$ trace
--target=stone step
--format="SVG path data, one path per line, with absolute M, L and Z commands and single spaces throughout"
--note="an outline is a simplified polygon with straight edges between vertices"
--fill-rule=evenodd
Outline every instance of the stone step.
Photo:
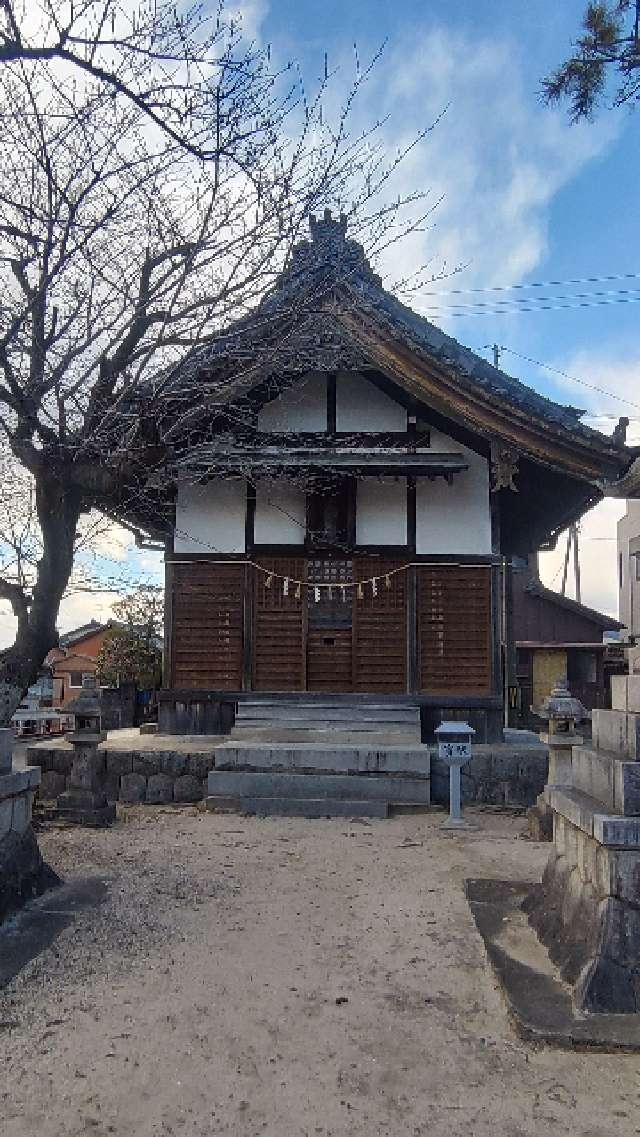
M 430 801 L 429 778 L 405 777 L 385 774 L 371 775 L 268 772 L 225 771 L 216 769 L 208 774 L 208 794 L 230 797 L 248 797 L 293 798 L 376 801 L 428 805 Z
M 592 714 L 592 739 L 594 748 L 611 752 L 628 759 L 635 760 L 640 760 L 640 715 L 622 710 L 593 709 Z
M 431 756 L 428 746 L 405 747 L 401 746 L 383 748 L 355 746 L 326 746 L 310 743 L 299 743 L 295 745 L 234 745 L 231 741 L 215 749 L 215 768 L 222 770 L 235 769 L 267 771 L 273 770 L 297 772 L 305 770 L 346 774 L 383 773 L 404 774 L 429 778 L 430 773 Z
M 628 675 L 615 675 L 611 677 L 611 698 L 613 708 L 624 712 L 640 713 L 640 674 L 632 674 Z
M 293 816 L 309 818 L 345 817 L 388 818 L 389 808 L 387 801 L 319 798 L 277 797 L 259 797 L 243 796 L 234 798 L 222 795 L 211 795 L 204 801 L 207 809 L 230 809 L 263 817 L 272 816 Z
M 239 703 L 236 715 L 236 722 L 305 722 L 312 721 L 356 724 L 395 723 L 417 726 L 420 720 L 418 708 L 353 707 L 291 704 L 276 704 L 272 706 L 252 705 Z
M 571 760 L 571 777 L 573 789 L 586 794 L 602 805 L 602 809 L 626 816 L 640 816 L 640 762 L 624 759 L 617 754 L 586 746 L 575 746 L 572 751 Z
M 370 730 L 352 729 L 346 723 L 339 727 L 322 724 L 312 724 L 301 726 L 288 726 L 284 723 L 265 726 L 235 726 L 229 736 L 230 741 L 241 743 L 266 743 L 281 744 L 290 742 L 295 743 L 325 743 L 331 746 L 349 744 L 361 744 L 379 747 L 390 745 L 411 745 L 420 743 L 420 731 L 412 729 L 390 729 L 380 726 Z
M 602 804 L 590 796 L 575 789 L 555 787 L 548 787 L 544 794 L 553 809 L 573 825 L 594 838 L 602 845 L 625 849 L 640 849 L 640 818 L 621 816 L 604 812 Z

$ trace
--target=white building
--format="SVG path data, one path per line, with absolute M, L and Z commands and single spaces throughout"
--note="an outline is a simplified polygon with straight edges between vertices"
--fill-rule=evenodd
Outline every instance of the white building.
M 640 636 L 640 500 L 629 500 L 627 504 L 627 512 L 618 523 L 617 532 L 618 569 L 619 587 L 619 616 L 630 636 Z

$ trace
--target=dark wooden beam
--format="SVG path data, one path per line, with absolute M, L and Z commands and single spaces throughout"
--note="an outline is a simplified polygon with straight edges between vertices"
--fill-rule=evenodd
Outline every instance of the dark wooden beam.
M 327 435 L 335 435 L 337 418 L 337 382 L 335 373 L 331 373 L 327 375 Z
M 411 553 L 415 553 L 416 547 L 417 504 L 417 483 L 414 475 L 407 477 L 407 548 Z
M 248 554 L 253 549 L 255 542 L 255 523 L 256 501 L 256 485 L 247 481 L 246 511 L 245 518 L 245 548 Z
M 164 641 L 163 664 L 163 684 L 169 688 L 173 683 L 172 664 L 173 624 L 173 566 L 170 559 L 173 553 L 173 537 L 166 537 L 165 548 L 165 574 L 164 597 Z

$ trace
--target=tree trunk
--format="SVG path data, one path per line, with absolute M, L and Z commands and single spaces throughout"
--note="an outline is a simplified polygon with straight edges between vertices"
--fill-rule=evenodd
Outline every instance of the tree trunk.
M 16 638 L 13 645 L 0 653 L 0 726 L 9 725 L 11 717 L 29 685 L 36 680 L 45 656 L 58 641 L 56 626 L 60 603 L 72 571 L 75 539 L 81 504 L 77 490 L 68 488 L 63 474 L 48 469 L 36 478 L 36 504 L 42 536 L 42 555 L 38 563 L 36 580 L 28 613 L 19 620 Z

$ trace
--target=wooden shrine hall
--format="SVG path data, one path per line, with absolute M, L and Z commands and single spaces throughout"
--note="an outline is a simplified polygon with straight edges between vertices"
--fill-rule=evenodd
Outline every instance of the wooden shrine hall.
M 510 645 L 510 564 L 553 542 L 559 532 L 617 485 L 635 457 L 619 437 L 607 437 L 581 424 L 581 411 L 549 401 L 471 352 L 384 290 L 359 244 L 347 237 L 345 218 L 310 219 L 310 240 L 296 245 L 288 266 L 256 311 L 199 348 L 168 377 L 166 508 L 172 516 L 166 543 L 166 670 L 163 706 L 174 729 L 206 729 L 183 717 L 190 702 L 207 703 L 210 729 L 219 729 L 237 701 L 257 692 L 289 700 L 296 693 L 394 699 L 469 717 L 489 740 L 501 731 Z

